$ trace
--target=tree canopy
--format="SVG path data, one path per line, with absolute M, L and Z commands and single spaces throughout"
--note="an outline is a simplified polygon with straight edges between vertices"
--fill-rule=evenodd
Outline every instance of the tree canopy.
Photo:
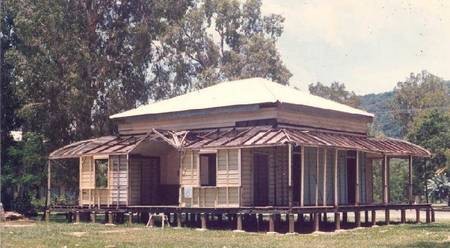
M 261 11 L 262 0 L 171 0 L 165 1 L 147 0 L 97 1 L 90 0 L 74 1 L 58 1 L 4 0 L 1 11 L 2 51 L 2 99 L 1 106 L 2 142 L 2 159 L 8 161 L 2 169 L 2 178 L 3 192 L 8 192 L 9 196 L 20 195 L 19 185 L 29 185 L 26 191 L 31 192 L 27 199 L 40 196 L 33 186 L 45 179 L 45 172 L 34 168 L 45 168 L 44 160 L 38 159 L 32 164 L 19 157 L 44 158 L 48 152 L 74 141 L 116 132 L 114 124 L 109 119 L 110 115 L 145 103 L 170 97 L 225 80 L 253 77 L 262 77 L 287 85 L 291 74 L 283 63 L 276 46 L 277 41 L 283 31 L 283 17 L 279 15 L 263 15 Z M 25 133 L 23 142 L 13 142 L 8 135 L 10 130 L 21 130 Z M 27 173 L 33 170 L 33 177 L 16 177 L 21 170 Z
M 309 90 L 311 94 L 323 97 L 334 101 L 348 105 L 354 107 L 359 107 L 360 103 L 359 97 L 352 91 L 348 91 L 344 83 L 334 82 L 329 86 L 324 85 L 318 81 L 316 84 L 309 84 Z

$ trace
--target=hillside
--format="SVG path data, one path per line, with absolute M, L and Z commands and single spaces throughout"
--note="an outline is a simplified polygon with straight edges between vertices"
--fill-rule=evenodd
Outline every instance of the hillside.
M 394 94 L 393 90 L 388 92 L 381 93 L 375 94 L 369 94 L 360 96 L 360 108 L 365 110 L 371 113 L 375 114 L 374 125 L 376 130 L 382 132 L 386 135 L 390 137 L 395 137 L 400 138 L 400 128 L 395 122 L 393 118 L 392 113 L 389 106 L 391 104 Z M 450 80 L 448 80 L 443 82 L 447 85 L 450 93 Z
M 365 95 L 360 97 L 361 105 L 359 107 L 371 113 L 375 114 L 374 125 L 376 130 L 383 132 L 386 135 L 392 137 L 400 137 L 400 128 L 395 122 L 391 114 L 389 106 L 392 100 L 394 93 L 393 91 L 382 93 Z

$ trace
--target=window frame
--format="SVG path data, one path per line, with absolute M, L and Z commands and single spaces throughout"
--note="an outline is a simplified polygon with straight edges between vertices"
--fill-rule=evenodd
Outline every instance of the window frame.
M 200 187 L 217 187 L 217 162 L 218 156 L 217 152 L 207 152 L 209 153 L 203 152 L 205 153 L 199 153 L 198 159 L 199 167 L 199 183 Z M 208 166 L 207 164 L 208 172 L 208 184 L 203 184 L 202 177 L 202 157 L 207 157 L 208 159 Z M 212 174 L 209 170 L 213 167 L 214 169 L 214 180 L 211 180 L 211 176 Z M 214 161 L 214 166 L 212 166 L 211 161 Z M 215 181 L 213 185 L 210 181 Z M 214 157 L 214 159 L 211 158 Z
M 94 188 L 97 189 L 108 189 L 109 187 L 109 169 L 110 171 L 109 164 L 109 158 L 107 157 L 103 157 L 101 158 L 95 158 L 93 159 L 94 171 Z M 101 187 L 97 185 L 97 161 L 103 161 L 101 160 L 106 161 L 106 186 L 101 186 Z

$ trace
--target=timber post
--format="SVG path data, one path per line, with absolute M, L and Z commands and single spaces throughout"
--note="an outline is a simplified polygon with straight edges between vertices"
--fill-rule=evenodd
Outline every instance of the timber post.
M 237 213 L 236 218 L 236 231 L 243 231 L 243 224 L 242 215 L 241 213 Z
M 132 212 L 128 212 L 128 225 L 131 226 L 133 221 L 133 213 Z
M 369 222 L 369 214 L 368 210 L 365 210 L 364 212 L 365 216 L 364 223 L 367 225 Z
M 269 214 L 269 233 L 275 233 L 275 227 L 274 214 L 270 213 L 272 214 Z
M 46 224 L 47 223 L 48 223 L 50 219 L 50 211 L 48 208 L 45 212 L 44 216 Z
M 376 210 L 372 210 L 371 213 L 371 225 L 374 226 L 376 225 Z
M 293 234 L 294 232 L 295 234 L 295 227 L 294 218 L 294 214 L 290 213 L 289 212 L 288 216 L 289 233 Z
M 359 210 L 358 210 L 354 212 L 355 216 L 355 221 L 356 227 L 361 227 L 361 215 Z
M 433 208 L 431 206 L 431 222 L 435 222 L 435 212 Z
M 348 220 L 348 217 L 347 212 L 343 212 L 342 215 L 342 220 L 343 224 L 347 224 Z
M 205 213 L 201 213 L 200 215 L 201 225 L 201 230 L 206 230 L 207 228 L 207 217 Z
M 91 211 L 90 216 L 91 223 L 96 223 L 96 212 L 95 211 Z
M 427 207 L 426 210 L 426 222 L 427 224 L 431 223 L 431 217 L 430 208 Z
M 319 214 L 318 212 L 314 212 L 314 224 L 313 228 L 314 232 L 320 231 L 319 230 L 319 221 L 320 219 Z
M 75 223 L 73 224 L 79 224 L 80 222 L 80 213 L 77 209 L 77 211 L 75 211 Z
M 113 225 L 113 215 L 112 211 L 108 211 L 107 216 L 108 214 L 108 223 L 106 224 Z
M 258 214 L 257 219 L 257 221 L 256 226 L 258 232 L 260 229 L 263 224 L 263 214 Z
M 183 213 L 180 212 L 176 213 L 176 216 L 177 228 L 181 228 L 182 226 L 182 214 Z
M 385 210 L 385 224 L 388 225 L 390 224 L 390 211 L 387 207 Z
M 401 209 L 401 223 L 404 224 L 406 223 L 406 213 L 405 209 Z
M 416 208 L 416 223 L 420 223 L 420 209 L 418 208 Z
M 340 214 L 339 212 L 335 212 L 334 214 L 335 230 L 337 230 L 335 231 L 340 230 Z

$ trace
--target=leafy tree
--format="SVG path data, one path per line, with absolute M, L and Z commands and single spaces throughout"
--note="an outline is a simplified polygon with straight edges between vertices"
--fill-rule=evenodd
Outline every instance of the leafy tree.
M 2 46 L 8 46 L 2 53 L 5 58 L 2 68 L 2 77 L 8 77 L 8 84 L 1 84 L 8 101 L 2 101 L 2 123 L 11 124 L 1 136 L 13 129 L 19 129 L 31 135 L 25 139 L 42 144 L 42 149 L 32 149 L 21 142 L 11 144 L 4 175 L 11 182 L 12 195 L 21 194 L 17 184 L 22 182 L 12 180 L 11 175 L 16 175 L 14 168 L 36 167 L 20 158 L 19 154 L 30 157 L 44 156 L 47 152 L 73 141 L 116 132 L 115 126 L 109 119 L 109 115 L 152 101 L 180 94 L 195 88 L 199 88 L 224 80 L 259 76 L 287 84 L 291 75 L 282 62 L 275 43 L 282 33 L 284 19 L 278 15 L 262 16 L 260 0 L 250 0 L 243 2 L 228 0 L 171 0 L 165 1 L 147 0 L 99 1 L 88 0 L 76 1 L 59 1 L 5 0 L 2 15 Z M 30 197 L 21 197 L 29 200 L 39 195 L 34 186 L 29 186 Z M 42 179 L 42 174 L 35 174 L 29 185 Z M 73 174 L 55 170 L 59 178 Z M 8 153 L 2 146 L 2 155 Z
M 450 206 L 450 197 L 449 199 L 450 193 L 450 182 L 448 176 L 444 173 L 445 174 L 436 175 L 432 177 L 432 178 L 428 180 L 428 192 L 430 197 L 440 200 L 447 199 L 448 203 L 448 206 Z
M 258 0 L 249 0 L 241 3 L 235 0 L 207 0 L 199 3 L 190 9 L 178 25 L 173 26 L 161 42 L 161 63 L 157 63 L 152 69 L 155 81 L 163 89 L 167 89 L 174 95 L 182 93 L 192 88 L 202 88 L 219 81 L 253 77 L 263 77 L 283 84 L 287 84 L 291 74 L 283 64 L 275 43 L 282 33 L 284 17 L 277 15 L 262 16 L 261 11 L 262 2 Z M 156 99 L 167 97 L 162 90 L 152 97 Z
M 329 86 L 326 86 L 319 82 L 315 84 L 309 84 L 309 92 L 314 95 L 320 96 L 334 101 L 348 105 L 354 107 L 359 107 L 360 103 L 360 98 L 352 91 L 347 91 L 344 83 L 334 82 Z
M 444 169 L 448 170 L 450 166 L 450 113 L 443 112 L 435 109 L 433 110 L 423 111 L 420 115 L 415 118 L 407 135 L 408 139 L 412 142 L 428 149 L 433 153 L 430 159 L 416 159 L 414 164 L 415 168 L 415 180 L 414 185 L 420 186 L 415 190 L 420 192 L 420 189 L 424 189 L 426 180 L 433 177 L 435 172 L 439 169 Z
M 392 115 L 402 128 L 401 133 L 403 135 L 407 134 L 407 131 L 413 122 L 414 118 L 420 114 L 422 110 L 436 109 L 438 110 L 445 111 L 449 109 L 450 105 L 450 100 L 448 91 L 448 87 L 442 79 L 424 70 L 420 73 L 415 74 L 411 73 L 409 77 L 403 82 L 398 82 L 394 90 L 394 98 L 392 104 Z
M 5 207 L 14 209 L 24 213 L 31 214 L 38 209 L 35 207 L 42 207 L 44 203 L 40 200 L 44 195 L 40 189 L 42 185 L 45 185 L 45 170 L 46 152 L 42 136 L 31 132 L 24 135 L 23 140 L 14 145 L 9 147 L 8 152 L 9 157 L 2 169 L 2 176 L 3 192 L 5 200 Z

